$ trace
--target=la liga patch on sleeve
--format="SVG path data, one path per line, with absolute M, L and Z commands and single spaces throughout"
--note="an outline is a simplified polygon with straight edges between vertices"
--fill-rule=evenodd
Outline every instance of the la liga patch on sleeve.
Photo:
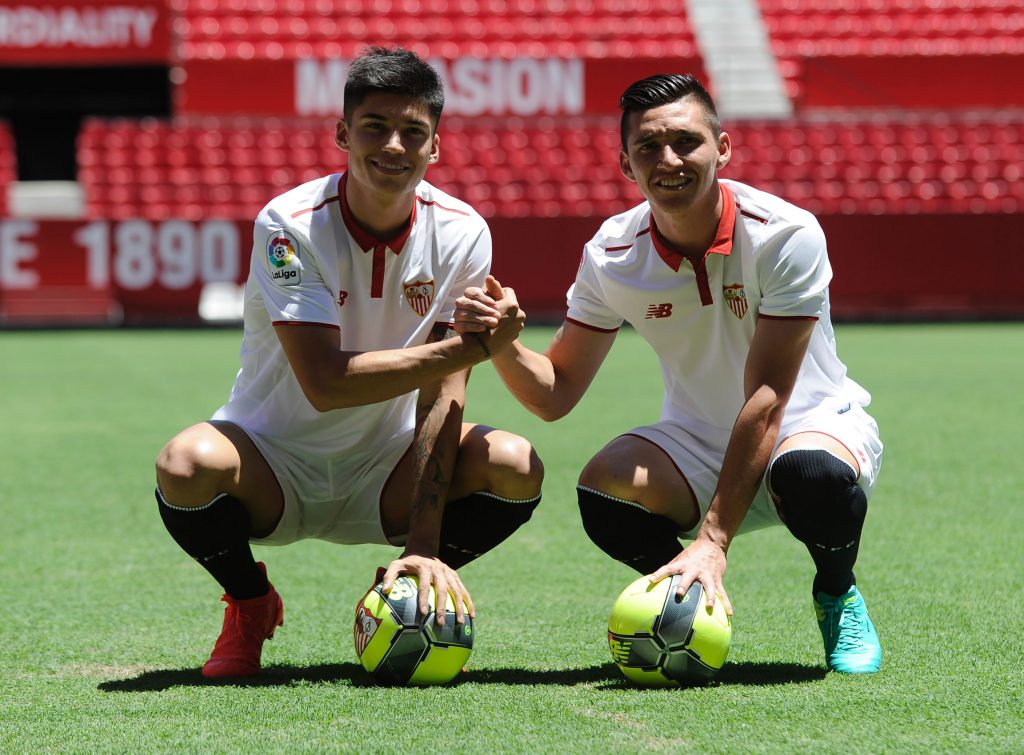
M 301 276 L 302 266 L 300 258 L 300 247 L 295 237 L 286 231 L 280 230 L 269 235 L 267 242 L 267 256 L 271 277 L 280 286 L 294 286 L 301 284 Z

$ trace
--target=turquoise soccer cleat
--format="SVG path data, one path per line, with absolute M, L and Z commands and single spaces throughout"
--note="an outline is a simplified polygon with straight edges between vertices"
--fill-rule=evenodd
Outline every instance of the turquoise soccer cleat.
M 854 584 L 846 594 L 836 598 L 820 591 L 815 598 L 814 604 L 820 630 L 823 638 L 828 669 L 842 673 L 873 673 L 879 670 L 882 658 L 882 651 L 878 636 L 869 616 L 864 600 Z

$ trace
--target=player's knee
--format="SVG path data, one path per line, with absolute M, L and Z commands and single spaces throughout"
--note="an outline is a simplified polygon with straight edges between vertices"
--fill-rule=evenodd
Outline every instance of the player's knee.
M 521 499 L 534 497 L 540 492 L 544 476 L 544 466 L 533 445 L 523 437 L 511 434 L 503 433 L 489 453 L 490 466 L 488 490 L 498 496 L 511 499 Z
M 158 485 L 166 496 L 182 506 L 204 503 L 208 493 L 212 495 L 225 472 L 212 443 L 206 441 L 195 433 L 184 431 L 170 440 L 161 451 L 156 460 L 156 472 Z
M 632 500 L 638 496 L 635 481 L 635 463 L 631 461 L 624 461 L 617 455 L 602 451 L 592 458 L 580 473 L 578 483 L 580 487 L 599 491 L 611 497 L 627 500 Z
M 857 474 L 851 466 L 828 451 L 817 449 L 796 449 L 779 455 L 770 465 L 767 475 L 768 489 L 778 501 L 781 515 L 790 531 L 800 540 L 829 544 L 832 532 L 843 539 L 852 527 L 859 529 L 866 515 L 867 498 L 857 481 Z

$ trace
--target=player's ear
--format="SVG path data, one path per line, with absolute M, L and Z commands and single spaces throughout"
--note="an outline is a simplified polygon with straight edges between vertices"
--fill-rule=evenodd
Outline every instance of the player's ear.
M 721 132 L 717 141 L 718 150 L 717 167 L 719 170 L 725 167 L 729 162 L 731 158 L 731 139 L 727 132 Z
M 431 149 L 428 159 L 428 164 L 432 164 L 437 162 L 439 158 L 439 150 L 440 140 L 439 136 L 436 132 L 433 137 Z
M 630 182 L 637 183 L 636 178 L 631 166 L 628 155 L 624 150 L 619 152 L 619 166 L 622 173 Z
M 336 125 L 335 143 L 342 151 L 349 152 L 348 126 L 344 118 L 340 118 Z

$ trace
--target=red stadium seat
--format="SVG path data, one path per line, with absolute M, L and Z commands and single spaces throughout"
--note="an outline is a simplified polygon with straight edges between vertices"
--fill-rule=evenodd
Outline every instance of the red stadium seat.
M 1018 95 L 1012 94 L 1018 76 L 1013 74 L 1005 87 L 998 86 L 999 79 L 1006 76 L 1006 56 L 1024 56 L 1024 6 L 1013 0 L 760 0 L 759 4 L 773 50 L 780 59 L 779 69 L 787 82 L 787 90 L 800 107 L 885 107 L 895 105 L 941 108 L 959 103 L 975 106 L 1022 106 Z M 976 80 L 989 82 L 984 91 L 996 93 L 984 96 L 978 88 L 965 92 L 954 86 L 947 92 L 921 92 L 920 82 L 941 77 L 943 68 L 968 66 Z M 888 57 L 887 65 L 875 67 L 857 61 Z M 904 74 L 886 82 L 886 71 Z M 990 96 L 992 101 L 977 102 L 978 97 Z M 1001 101 L 1006 97 L 1017 98 L 1013 103 Z

